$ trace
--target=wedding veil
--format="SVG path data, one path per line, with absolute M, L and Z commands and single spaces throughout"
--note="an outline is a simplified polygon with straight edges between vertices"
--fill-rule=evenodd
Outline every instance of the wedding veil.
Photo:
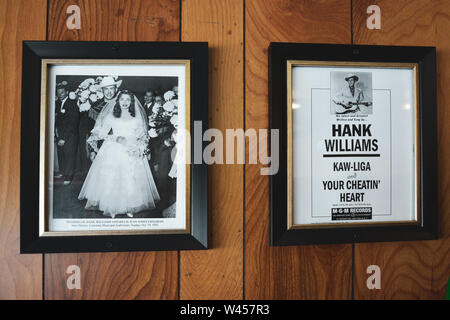
M 109 133 L 111 129 L 111 123 L 110 119 L 114 117 L 113 113 L 114 111 L 114 107 L 121 92 L 125 91 L 130 94 L 134 95 L 135 107 L 135 117 L 138 122 L 138 128 L 136 134 L 136 138 L 146 144 L 148 141 L 148 122 L 145 110 L 141 103 L 135 94 L 127 90 L 119 91 L 115 99 L 106 104 L 100 112 L 96 120 L 94 127 L 91 132 L 91 134 L 87 141 L 96 152 L 98 151 L 97 145 L 97 141 L 105 139 Z

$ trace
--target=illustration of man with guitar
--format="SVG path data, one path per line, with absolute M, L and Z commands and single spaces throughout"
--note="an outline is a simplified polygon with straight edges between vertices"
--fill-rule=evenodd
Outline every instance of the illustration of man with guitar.
M 368 107 L 372 106 L 372 102 L 364 101 L 364 95 L 363 91 L 354 85 L 359 81 L 359 77 L 355 74 L 351 73 L 353 74 L 348 74 L 345 78 L 349 86 L 344 86 L 335 96 L 332 100 L 336 104 L 335 111 L 336 114 L 343 114 L 356 113 L 361 110 L 360 106 Z

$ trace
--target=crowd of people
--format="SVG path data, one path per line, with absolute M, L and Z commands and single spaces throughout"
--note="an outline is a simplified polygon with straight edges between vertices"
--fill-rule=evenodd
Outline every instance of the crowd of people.
M 164 211 L 166 217 L 174 217 L 176 186 L 176 165 L 172 162 L 176 151 L 176 140 L 178 112 L 178 86 L 171 87 L 163 94 L 151 89 L 145 92 L 142 105 L 137 95 L 129 90 L 122 90 L 124 82 L 116 77 L 107 76 L 87 79 L 74 90 L 68 87 L 68 81 L 60 81 L 56 86 L 55 119 L 55 141 L 54 178 L 65 186 L 70 185 L 76 176 L 81 177 L 83 184 L 78 199 L 86 201 L 86 209 L 99 210 L 106 216 L 114 217 L 119 214 L 125 214 L 129 217 L 142 210 L 159 208 Z

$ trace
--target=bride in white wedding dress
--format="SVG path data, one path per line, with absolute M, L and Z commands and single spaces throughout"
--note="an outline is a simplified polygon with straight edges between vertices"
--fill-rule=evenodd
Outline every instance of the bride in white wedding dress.
M 160 198 L 145 154 L 148 142 L 147 122 L 144 109 L 136 98 L 134 94 L 129 91 L 121 91 L 118 96 L 116 104 L 101 111 L 91 135 L 87 141 L 98 154 L 96 156 L 90 168 L 79 195 L 80 200 L 87 198 L 86 209 L 99 210 L 104 214 L 113 218 L 118 214 L 127 214 L 130 218 L 135 213 L 147 209 L 154 209 Z M 98 151 L 97 142 L 101 140 L 105 140 Z

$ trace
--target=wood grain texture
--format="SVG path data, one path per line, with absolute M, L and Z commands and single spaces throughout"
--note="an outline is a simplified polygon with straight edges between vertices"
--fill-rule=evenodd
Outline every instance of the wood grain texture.
M 180 274 L 181 278 L 181 299 L 242 299 L 243 293 L 243 165 L 216 165 L 209 166 L 209 186 L 210 242 L 211 250 L 198 252 L 181 252 Z M 243 124 L 243 0 L 182 0 L 182 41 L 209 41 L 209 127 L 219 129 L 225 134 L 225 129 L 242 128 Z
M 49 39 L 58 40 L 75 41 L 79 40 L 86 41 L 112 41 L 116 40 L 125 41 L 179 41 L 180 16 L 179 18 L 179 0 L 80 0 L 70 1 L 66 0 L 60 1 L 51 0 L 49 8 Z M 79 5 L 81 13 L 81 30 L 67 30 L 66 21 L 69 16 L 66 11 L 70 5 Z
M 46 13 L 47 5 L 46 0 L 32 1 L 20 0 L 0 0 L 0 140 L 0 244 L 0 299 L 42 299 L 42 255 L 19 255 L 19 215 L 20 201 L 19 197 L 20 153 L 20 123 L 22 63 L 22 40 L 44 40 L 46 33 Z
M 45 299 L 176 299 L 178 295 L 178 258 L 176 250 L 171 252 L 144 252 L 65 254 L 51 254 L 45 255 Z M 82 40 L 103 41 L 107 40 L 128 41 L 179 41 L 179 0 L 161 1 L 135 0 L 130 1 L 118 0 L 95 0 L 71 1 L 51 0 L 49 7 L 49 40 Z M 66 8 L 72 4 L 79 5 L 81 12 L 81 30 L 68 30 L 66 26 Z M 81 268 L 81 290 L 68 290 L 66 284 L 67 274 L 65 273 L 68 266 L 74 264 Z
M 260 176 L 260 165 L 245 165 L 245 214 L 246 230 L 245 253 L 246 269 L 245 280 L 246 290 L 245 294 L 247 299 L 346 299 L 351 298 L 352 245 L 277 247 L 269 247 L 268 232 L 269 214 L 268 210 L 269 188 L 268 176 Z M 253 128 L 268 128 L 268 47 L 270 42 L 351 43 L 350 24 L 350 1 L 299 1 L 281 0 L 271 1 L 247 0 L 245 14 L 246 31 L 245 98 L 246 129 Z M 257 150 L 246 150 L 251 153 Z
M 450 151 L 448 142 L 450 138 L 450 128 L 447 124 L 450 120 L 450 92 L 447 87 L 450 82 L 450 42 L 448 38 L 450 27 L 450 2 L 446 0 L 429 1 L 425 0 L 378 1 L 360 0 L 354 2 L 354 44 L 404 45 L 437 46 L 437 66 L 438 136 L 438 140 L 439 240 L 433 241 L 391 243 L 369 244 L 358 244 L 355 248 L 355 298 L 360 299 L 444 299 L 450 268 L 450 199 L 448 195 L 450 188 Z M 381 290 L 368 290 L 366 284 L 367 277 L 366 268 L 372 264 L 379 265 L 381 269 Z M 370 30 L 366 28 L 367 6 L 377 4 L 381 10 L 381 30 Z
M 47 254 L 45 262 L 45 299 L 172 299 L 176 299 L 177 293 L 177 276 L 178 270 L 176 252 L 172 254 L 161 253 L 157 254 L 150 252 L 137 252 L 133 253 L 99 253 L 77 254 Z M 77 265 L 81 272 L 81 290 L 68 290 L 66 282 L 69 275 L 65 271 L 69 265 Z
M 245 165 L 245 204 L 244 198 L 243 166 L 210 166 L 210 178 L 211 250 L 204 252 L 182 252 L 179 267 L 176 252 L 151 252 L 60 254 L 45 255 L 45 299 L 176 299 L 178 295 L 177 273 L 180 267 L 180 297 L 184 299 L 239 299 L 243 297 L 250 299 L 347 299 L 351 297 L 352 245 L 306 246 L 277 248 L 268 246 L 268 178 L 260 175 L 260 165 Z M 243 0 L 182 0 L 182 41 L 208 41 L 210 48 L 209 107 L 210 127 L 222 129 L 243 127 L 245 118 L 245 128 L 268 128 L 268 80 L 267 49 L 270 41 L 350 43 L 350 0 L 245 0 L 245 13 Z M 358 44 L 421 45 L 438 46 L 438 128 L 440 239 L 435 241 L 364 244 L 355 245 L 354 295 L 356 299 L 440 299 L 444 297 L 450 269 L 450 169 L 450 128 L 447 124 L 450 120 L 450 42 L 447 37 L 450 26 L 450 0 L 358 0 L 353 2 L 354 42 Z M 0 199 L 0 299 L 42 299 L 42 255 L 19 255 L 19 179 L 21 40 L 45 39 L 47 0 L 0 0 Z M 180 32 L 180 0 L 49 0 L 49 40 L 81 40 L 178 41 Z M 367 7 L 373 4 L 380 5 L 382 16 L 382 30 L 366 29 Z M 382 272 L 382 290 L 368 290 L 366 268 L 373 264 L 379 265 Z M 66 29 L 67 7 L 73 4 L 80 5 L 82 22 L 81 30 Z M 66 268 L 77 264 L 81 269 L 81 290 L 68 290 Z M 243 70 L 244 30 L 245 34 L 245 84 Z M 243 230 L 243 212 L 245 206 L 245 244 Z

